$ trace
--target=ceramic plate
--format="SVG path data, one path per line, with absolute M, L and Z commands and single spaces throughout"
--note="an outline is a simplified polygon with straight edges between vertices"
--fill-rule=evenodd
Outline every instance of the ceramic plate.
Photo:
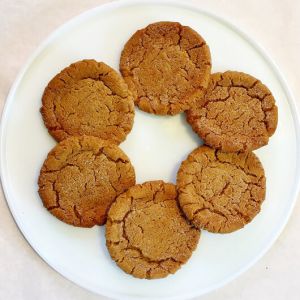
M 293 99 L 281 74 L 264 51 L 254 41 L 228 22 L 210 13 L 202 11 L 195 7 L 171 1 L 119 1 L 98 7 L 75 18 L 57 30 L 40 46 L 19 75 L 8 96 L 1 126 L 1 173 L 3 186 L 9 207 L 19 228 L 35 251 L 52 267 L 67 278 L 90 291 L 116 299 L 182 299 L 198 296 L 221 286 L 236 277 L 252 265 L 267 251 L 278 236 L 286 223 L 294 205 L 299 185 L 299 123 Z M 111 259 L 105 245 L 104 227 L 95 227 L 91 229 L 76 228 L 60 222 L 44 209 L 37 193 L 37 180 L 40 168 L 49 150 L 56 144 L 47 132 L 39 112 L 42 93 L 49 80 L 63 68 L 75 61 L 90 57 L 105 62 L 117 69 L 121 50 L 128 39 L 136 30 L 159 20 L 178 21 L 195 29 L 204 37 L 211 49 L 213 71 L 238 70 L 249 73 L 262 80 L 270 89 L 276 98 L 279 111 L 279 122 L 277 130 L 269 144 L 256 152 L 264 166 L 267 179 L 267 194 L 260 213 L 253 222 L 237 232 L 225 235 L 213 234 L 203 231 L 199 245 L 191 258 L 176 274 L 160 280 L 141 280 L 125 274 Z M 121 147 L 127 153 L 135 167 L 138 183 L 156 179 L 174 182 L 179 164 L 201 141 L 190 129 L 183 114 L 171 117 L 154 116 L 137 110 L 133 129 Z

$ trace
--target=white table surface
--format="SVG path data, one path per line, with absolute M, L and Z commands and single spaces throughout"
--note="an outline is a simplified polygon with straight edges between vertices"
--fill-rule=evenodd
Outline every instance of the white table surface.
M 232 21 L 242 29 L 257 40 L 269 53 L 283 72 L 295 96 L 300 111 L 300 0 L 196 0 L 190 1 L 203 8 L 211 11 Z M 0 110 L 2 111 L 6 96 L 18 72 L 29 56 L 46 36 L 59 26 L 71 18 L 88 9 L 110 1 L 96 0 L 0 0 Z M 9 211 L 2 192 L 0 190 L 0 299 L 50 300 L 54 299 L 75 300 L 101 300 L 106 298 L 95 295 L 77 286 L 64 278 L 46 264 L 32 249 L 20 233 Z M 298 201 L 289 222 L 281 235 L 269 252 L 253 267 L 237 279 L 226 286 L 200 298 L 204 300 L 234 299 L 295 300 L 300 299 L 300 201 Z

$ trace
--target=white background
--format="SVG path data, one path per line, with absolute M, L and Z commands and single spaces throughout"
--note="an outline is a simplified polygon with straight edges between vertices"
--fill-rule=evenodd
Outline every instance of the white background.
M 200 7 L 211 11 L 230 20 L 251 36 L 255 38 L 269 53 L 284 73 L 294 94 L 299 108 L 300 104 L 300 89 L 299 85 L 300 71 L 300 0 L 295 0 L 202 0 L 192 2 Z M 7 93 L 19 70 L 29 56 L 42 40 L 57 27 L 74 16 L 88 9 L 109 1 L 93 0 L 17 0 L 0 0 L 0 106 L 2 111 Z M 105 299 L 94 295 L 74 285 L 47 266 L 30 247 L 19 232 L 9 212 L 2 193 L 0 198 L 0 299 L 46 299 L 79 299 Z M 300 212 L 300 205 L 298 201 L 289 223 L 280 237 L 270 251 L 264 256 L 262 260 L 240 277 L 223 288 L 200 298 L 205 300 L 232 299 L 277 299 L 298 300 L 300 292 L 300 220 L 298 216 Z

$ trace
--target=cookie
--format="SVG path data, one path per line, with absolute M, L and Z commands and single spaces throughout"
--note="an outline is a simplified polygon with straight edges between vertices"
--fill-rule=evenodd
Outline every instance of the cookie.
M 202 98 L 204 91 L 208 85 L 211 68 L 211 58 L 209 48 L 203 38 L 195 31 L 189 27 L 176 22 L 158 22 L 149 25 L 145 28 L 137 31 L 129 40 L 126 44 L 122 52 L 120 62 L 120 70 L 131 91 L 133 92 L 136 105 L 142 110 L 151 113 L 162 115 L 168 114 L 173 115 L 181 112 L 187 110 L 196 99 Z
M 248 223 L 259 213 L 262 203 L 265 198 L 266 181 L 263 168 L 258 158 L 252 152 L 244 153 L 226 153 L 212 149 L 206 146 L 202 146 L 194 150 L 181 165 L 177 175 L 177 183 L 180 205 L 187 218 L 197 227 L 216 233 L 227 233 L 232 232 L 241 228 Z
M 95 225 L 101 225 L 105 223 L 108 209 L 117 196 L 135 184 L 135 173 L 129 159 L 119 147 L 95 137 L 89 136 L 82 136 L 80 137 L 72 137 L 64 140 L 51 150 L 42 167 L 38 181 L 39 189 L 39 194 L 45 207 L 55 216 L 62 221 L 75 226 L 86 227 L 91 227 Z
M 118 144 L 124 140 L 131 129 L 133 125 L 134 113 L 134 104 L 132 96 L 126 84 L 120 75 L 114 70 L 103 62 L 97 62 L 94 60 L 83 60 L 72 64 L 63 70 L 50 81 L 43 94 L 41 111 L 44 122 L 50 133 L 58 142 L 70 136 L 87 135 L 95 136 L 112 142 Z
M 187 112 L 187 120 L 193 129 L 206 144 L 214 148 L 227 152 L 250 151 L 261 147 L 267 144 L 271 135 L 276 131 L 278 114 L 274 98 L 268 88 L 257 79 L 245 73 L 230 71 L 223 73 L 218 73 L 212 74 L 210 82 L 205 97 Z
M 189 258 L 196 247 L 200 236 L 200 232 L 189 224 L 178 207 L 177 194 L 175 185 L 158 181 L 150 181 L 132 187 L 118 197 L 109 210 L 106 228 L 106 243 L 111 256 L 116 262 L 121 269 L 135 277 L 142 278 L 152 279 L 165 277 L 171 273 L 176 272 Z

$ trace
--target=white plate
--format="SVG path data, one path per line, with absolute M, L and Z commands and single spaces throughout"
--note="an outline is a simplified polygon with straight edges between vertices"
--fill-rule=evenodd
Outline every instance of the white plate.
M 52 267 L 67 278 L 92 291 L 109 297 L 121 299 L 182 299 L 200 295 L 219 287 L 240 274 L 256 262 L 270 247 L 285 225 L 294 205 L 299 184 L 299 124 L 293 99 L 279 71 L 256 43 L 227 22 L 214 15 L 181 3 L 167 1 L 120 1 L 99 7 L 83 14 L 60 28 L 41 45 L 18 77 L 9 94 L 3 116 L 1 132 L 1 168 L 2 182 L 9 207 L 20 229 L 35 251 Z M 93 58 L 104 61 L 117 69 L 121 49 L 129 37 L 138 29 L 158 20 L 174 20 L 190 26 L 201 33 L 210 46 L 214 71 L 224 71 L 228 69 L 245 71 L 257 77 L 267 84 L 275 96 L 279 110 L 279 120 L 278 129 L 268 145 L 256 152 L 264 165 L 267 178 L 267 196 L 260 213 L 253 222 L 240 231 L 226 235 L 210 234 L 204 231 L 198 247 L 191 259 L 176 274 L 165 279 L 148 281 L 136 279 L 122 272 L 110 258 L 105 246 L 104 227 L 89 229 L 76 228 L 58 221 L 43 208 L 37 192 L 37 180 L 40 167 L 48 152 L 55 144 L 45 128 L 39 112 L 43 90 L 50 79 L 63 68 L 73 62 L 85 58 Z M 135 167 L 138 183 L 155 178 L 175 182 L 176 172 L 181 160 L 201 142 L 186 123 L 183 115 L 164 117 L 143 113 L 137 109 L 134 127 L 127 139 L 121 146 L 130 157 Z

